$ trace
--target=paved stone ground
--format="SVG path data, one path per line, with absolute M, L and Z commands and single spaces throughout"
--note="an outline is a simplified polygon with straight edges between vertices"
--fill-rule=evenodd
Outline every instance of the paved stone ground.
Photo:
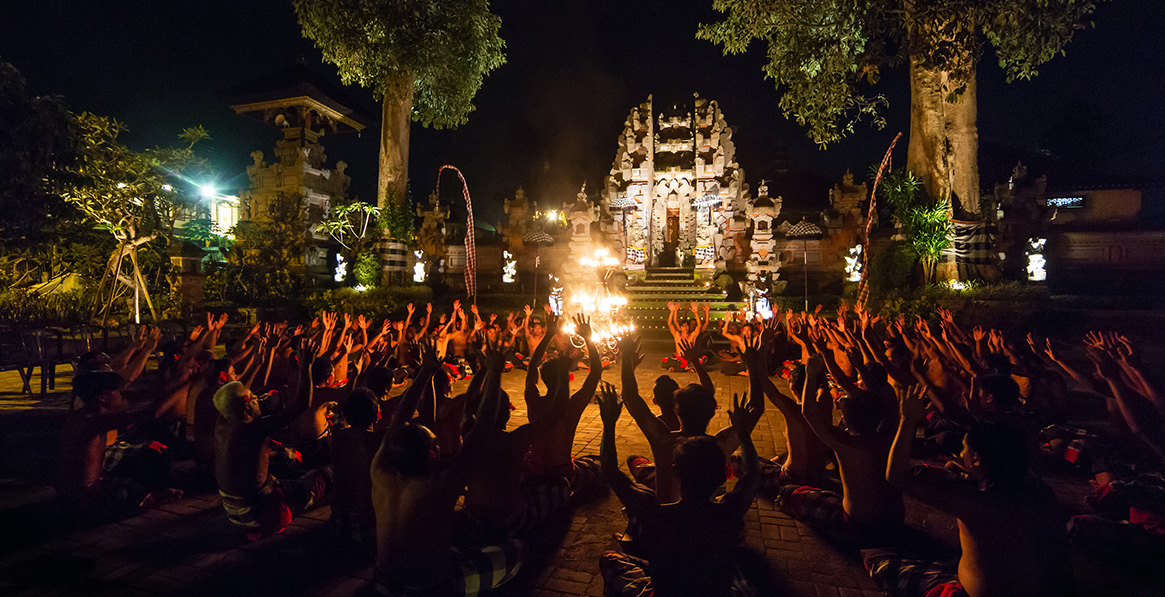
M 214 492 L 190 494 L 179 502 L 120 521 L 82 530 L 62 528 L 52 517 L 50 484 L 56 437 L 67 403 L 63 393 L 40 397 L 19 396 L 15 372 L 0 375 L 0 529 L 0 594 L 33 595 L 157 595 L 256 594 L 341 596 L 370 594 L 371 553 L 334 540 L 325 524 L 330 512 L 325 506 L 308 513 L 280 535 L 250 544 L 227 522 Z M 759 498 L 747 515 L 748 547 L 742 560 L 765 594 L 811 597 L 872 597 L 880 595 L 862 568 L 856 548 L 835 545 L 772 507 L 770 502 Z M 519 596 L 603 595 L 597 564 L 599 553 L 617 547 L 615 538 L 626 526 L 617 498 L 609 495 L 579 506 L 571 522 L 555 537 L 531 550 L 533 555 L 518 578 L 498 594 Z M 916 503 L 909 503 L 909 523 L 937 555 L 954 557 L 957 534 L 953 519 Z M 1154 595 L 1144 582 L 1117 581 L 1117 575 L 1086 560 L 1076 563 L 1087 595 Z M 761 456 L 771 457 L 783 450 L 783 420 L 771 407 L 753 434 Z M 589 406 L 578 428 L 574 446 L 576 455 L 598 453 L 602 426 L 596 405 Z M 618 446 L 621 461 L 633 453 L 650 455 L 646 441 L 625 412 L 619 423 Z M 726 410 L 733 392 L 747 391 L 747 378 L 713 375 L 722 407 L 711 427 L 715 429 L 728 424 Z M 1048 477 L 1065 504 L 1077 510 L 1088 485 L 1078 478 Z M 648 393 L 660 371 L 648 360 L 638 373 L 641 391 Z M 522 371 L 504 376 L 504 386 L 515 398 L 521 394 Z M 694 374 L 676 374 L 681 383 L 695 382 Z M 68 388 L 66 372 L 60 372 L 58 388 Z M 606 371 L 605 379 L 617 383 L 618 371 Z M 519 408 L 512 420 L 524 422 L 526 413 Z M 586 372 L 576 372 L 575 388 Z

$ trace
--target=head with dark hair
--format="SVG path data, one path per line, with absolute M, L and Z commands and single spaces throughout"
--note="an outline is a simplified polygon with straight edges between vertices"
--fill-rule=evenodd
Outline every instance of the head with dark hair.
M 661 375 L 656 379 L 653 391 L 653 401 L 663 409 L 674 409 L 674 398 L 675 394 L 679 389 L 679 385 L 673 378 L 668 375 Z
M 413 423 L 408 423 L 390 432 L 384 443 L 387 464 L 397 471 L 407 476 L 414 477 L 420 476 L 428 472 L 432 463 L 438 456 L 438 447 L 436 435 L 425 426 Z
M 158 349 L 161 355 L 158 361 L 158 370 L 164 376 L 169 374 L 177 363 L 181 358 L 184 347 L 179 341 L 171 340 L 161 345 Z
M 1012 368 L 1012 363 L 1004 354 L 990 353 L 984 356 L 984 360 L 985 368 L 992 374 L 1010 375 Z
M 318 386 L 329 383 L 334 375 L 334 368 L 330 359 L 322 356 L 316 358 L 311 364 L 311 374 L 314 384 Z
M 237 376 L 233 368 L 233 361 L 227 358 L 212 360 L 206 369 L 208 376 L 208 383 L 213 386 L 220 386 L 233 381 L 237 381 Z
M 531 317 L 528 326 L 534 335 L 542 335 L 545 330 L 543 323 L 541 319 L 535 317 Z M 535 348 L 531 345 L 530 349 L 531 351 Z
M 106 353 L 99 351 L 91 351 L 79 356 L 77 369 L 79 373 L 93 371 L 98 371 L 104 369 L 108 370 L 111 362 L 110 358 Z
M 982 484 L 987 488 L 1008 492 L 1014 492 L 1018 490 L 1029 470 L 1029 454 L 1023 433 L 1013 427 L 1003 424 L 981 421 L 973 424 L 965 435 L 962 457 L 964 467 Z
M 838 406 L 846 426 L 851 434 L 858 436 L 867 436 L 876 432 L 883 418 L 884 410 L 874 394 L 863 390 L 859 390 L 851 393 L 838 401 Z
M 120 392 L 123 382 L 121 375 L 115 372 L 98 370 L 81 373 L 73 378 L 72 383 L 74 392 L 86 406 L 96 406 L 106 408 L 115 408 L 122 404 Z
M 382 366 L 374 366 L 367 371 L 365 379 L 367 388 L 378 398 L 383 397 L 387 394 L 392 385 L 393 377 L 392 371 L 386 367 Z
M 235 355 L 241 352 L 245 347 L 241 338 L 230 338 L 224 343 L 225 355 Z
M 680 483 L 682 497 L 699 500 L 708 500 L 725 481 L 725 454 L 715 439 L 708 436 L 690 436 L 679 439 L 673 449 L 673 468 Z
M 1009 375 L 999 374 L 980 375 L 976 380 L 979 392 L 979 396 L 973 398 L 978 400 L 982 408 L 990 412 L 1001 412 L 1019 406 L 1020 390 L 1018 385 Z
M 891 337 L 884 340 L 884 354 L 888 360 L 901 368 L 909 370 L 909 362 L 911 358 L 911 353 L 901 338 Z
M 540 372 L 543 382 L 547 387 L 549 396 L 558 389 L 558 385 L 563 383 L 564 378 L 568 380 L 570 363 L 568 359 L 564 358 L 556 358 L 545 361 L 540 368 Z
M 885 386 L 888 382 L 888 374 L 882 365 L 878 363 L 871 363 L 866 366 L 867 373 L 863 380 L 868 390 Z
M 342 413 L 344 418 L 351 427 L 359 429 L 367 429 L 380 419 L 379 403 L 375 394 L 367 388 L 356 388 L 343 406 Z
M 704 387 L 698 384 L 690 384 L 675 393 L 675 412 L 681 423 L 683 434 L 688 435 L 698 435 L 706 433 L 708 424 L 714 415 L 717 405 L 714 395 Z

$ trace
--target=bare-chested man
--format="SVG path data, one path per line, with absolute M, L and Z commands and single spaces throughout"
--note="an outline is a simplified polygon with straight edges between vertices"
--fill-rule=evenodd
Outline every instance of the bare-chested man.
M 128 454 L 120 463 L 108 457 L 107 438 L 109 433 L 136 421 L 149 419 L 147 411 L 128 409 L 122 394 L 122 375 L 107 369 L 81 373 L 73 381 L 74 392 L 83 405 L 69 415 L 62 430 L 56 484 L 58 496 L 64 506 L 73 512 L 86 513 L 121 505 L 132 507 L 145 507 L 181 496 L 181 492 L 163 487 L 159 483 L 165 480 L 158 470 L 151 476 L 150 466 L 130 461 L 138 457 L 155 460 L 161 456 L 144 447 L 141 455 Z
M 659 417 L 653 414 L 639 393 L 634 370 L 643 359 L 636 336 L 629 336 L 620 341 L 620 352 L 623 357 L 622 366 L 623 400 L 628 410 L 647 438 L 652 450 L 655 471 L 654 486 L 660 504 L 675 502 L 680 498 L 680 490 L 672 465 L 672 450 L 677 441 L 685 437 L 707 435 L 707 426 L 714 415 L 717 407 L 714 387 L 701 366 L 694 362 L 696 369 L 701 378 L 701 384 L 692 384 L 677 391 L 675 395 L 675 410 L 681 426 L 679 430 L 673 430 Z M 738 445 L 738 439 L 733 428 L 729 425 L 714 436 L 724 453 L 731 453 Z M 749 406 L 763 411 L 763 400 L 758 395 Z M 681 350 L 692 351 L 686 340 L 681 344 Z M 759 343 L 756 352 L 749 355 L 753 357 L 759 354 Z M 759 387 L 755 395 L 760 394 Z M 640 464 L 633 468 L 644 466 Z
M 668 327 L 673 337 L 674 345 L 674 354 L 662 360 L 663 368 L 673 371 L 685 371 L 692 365 L 685 357 L 681 342 L 686 342 L 693 346 L 700 346 L 698 340 L 708 326 L 710 320 L 709 313 L 710 307 L 706 302 L 703 306 L 704 318 L 701 322 L 699 307 L 695 301 L 690 304 L 690 309 L 693 314 L 693 318 L 680 322 L 678 313 L 683 305 L 669 301 L 668 304 L 669 310 Z
M 462 595 L 470 588 L 487 590 L 510 580 L 520 568 L 524 544 L 516 541 L 474 550 L 451 548 L 454 507 L 465 486 L 472 468 L 479 465 L 484 445 L 499 433 L 498 423 L 501 404 L 500 378 L 502 371 L 502 355 L 491 347 L 487 348 L 485 365 L 489 373 L 473 425 L 466 435 L 461 449 L 450 458 L 440 459 L 436 436 L 428 428 L 411 421 L 425 388 L 440 367 L 435 348 L 429 341 L 422 345 L 422 362 L 420 370 L 393 414 L 383 442 L 373 461 L 371 472 L 373 503 L 375 508 L 377 545 L 375 581 L 378 592 L 385 595 Z M 473 565 L 483 560 L 496 564 L 496 568 L 483 570 Z
M 877 583 L 886 588 L 915 587 L 918 595 L 935 594 L 981 597 L 1011 596 L 1054 597 L 1074 594 L 1072 569 L 1064 520 L 1051 489 L 1031 473 L 1028 467 L 1028 452 L 1022 432 L 999 423 L 977 422 L 966 433 L 961 459 L 968 476 L 963 480 L 940 468 L 914 465 L 911 454 L 916 429 L 925 414 L 923 397 L 912 387 L 898 392 L 901 403 L 900 422 L 887 464 L 886 479 L 907 495 L 957 518 L 962 554 L 956 567 L 923 560 L 907 560 L 900 555 L 877 550 L 864 551 L 865 565 Z
M 549 432 L 541 435 L 532 444 L 528 461 L 527 496 L 539 495 L 536 499 L 542 501 L 547 512 L 565 504 L 565 499 L 573 495 L 583 495 L 590 492 L 601 481 L 597 455 L 573 458 L 573 442 L 578 423 L 586 407 L 594 397 L 602 373 L 601 358 L 591 338 L 592 332 L 588 318 L 581 316 L 575 318 L 576 333 L 584 340 L 591 368 L 579 390 L 571 395 L 564 414 Z M 552 340 L 560 334 L 560 327 L 551 314 L 547 333 L 534 351 L 527 374 L 524 394 L 529 420 L 539 420 L 551 414 L 555 402 L 550 394 L 544 395 L 539 392 L 537 383 L 539 366 Z M 543 371 L 544 380 L 549 372 Z
M 905 508 L 901 492 L 885 480 L 884 463 L 889 452 L 894 430 L 890 424 L 882 424 L 886 414 L 876 396 L 871 392 L 855 388 L 838 402 L 847 430 L 840 429 L 833 424 L 833 401 L 825 376 L 825 365 L 822 354 L 812 356 L 807 366 L 802 405 L 803 416 L 817 437 L 836 454 L 843 490 L 843 495 L 809 486 L 788 484 L 782 487 L 777 502 L 779 508 L 794 517 L 849 537 L 857 537 L 899 527 L 904 520 Z
M 215 477 L 224 508 L 231 522 L 248 529 L 248 537 L 252 539 L 279 532 L 291 521 L 292 517 L 315 504 L 324 494 L 328 481 L 326 471 L 312 471 L 299 480 L 281 482 L 268 472 L 270 435 L 288 425 L 310 404 L 313 388 L 311 363 L 317 355 L 304 339 L 300 347 L 300 374 L 297 387 L 290 392 L 292 398 L 276 413 L 265 415 L 260 411 L 260 402 L 242 382 L 229 382 L 216 391 L 213 402 L 220 416 L 215 426 Z
M 548 386 L 547 398 L 552 401 L 549 411 L 536 418 L 529 416 L 529 422 L 509 432 L 502 432 L 483 447 L 480 463 L 471 473 L 467 490 L 464 510 L 472 526 L 480 537 L 495 539 L 523 535 L 550 513 L 541 510 L 537 501 L 527 500 L 522 490 L 522 474 L 527 452 L 533 442 L 551 431 L 555 423 L 567 412 L 569 389 L 569 363 L 560 358 L 542 364 L 543 376 Z M 503 430 L 509 417 L 509 397 L 503 394 L 499 425 Z

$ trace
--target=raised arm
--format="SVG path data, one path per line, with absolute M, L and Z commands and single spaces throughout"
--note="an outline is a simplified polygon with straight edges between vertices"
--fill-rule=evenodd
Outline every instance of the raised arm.
M 715 387 L 711 379 L 703 365 L 700 361 L 698 349 L 691 342 L 686 339 L 681 339 L 679 345 L 685 360 L 692 366 L 698 377 L 701 386 L 702 386 L 714 395 L 716 391 Z
M 603 433 L 600 448 L 601 471 L 612 490 L 632 515 L 638 515 L 643 509 L 654 505 L 654 494 L 646 491 L 631 480 L 620 468 L 615 439 L 616 427 L 622 408 L 612 386 L 608 384 L 604 388 L 599 398 L 600 413 L 603 424 Z
M 669 434 L 671 429 L 652 412 L 639 393 L 635 370 L 644 357 L 641 351 L 638 337 L 634 335 L 629 335 L 622 338 L 619 343 L 621 367 L 621 377 L 623 389 L 623 402 L 639 427 L 649 441 L 656 441 Z
M 538 368 L 540 365 L 550 341 L 557 332 L 557 321 L 548 316 L 547 327 L 543 336 L 531 355 L 528 363 L 524 397 L 528 401 L 532 397 L 536 398 L 539 394 L 537 385 L 538 379 Z M 529 314 L 526 319 L 529 320 Z
M 435 344 L 430 338 L 420 344 L 422 360 L 420 369 L 413 381 L 402 395 L 395 412 L 391 415 L 389 427 L 403 426 L 411 420 L 424 394 L 425 388 L 439 370 L 440 364 L 437 358 Z
M 761 480 L 758 470 L 758 458 L 751 434 L 763 413 L 753 405 L 759 404 L 763 405 L 763 401 L 751 400 L 746 395 L 743 399 L 733 394 L 733 408 L 729 413 L 729 418 L 740 442 L 742 475 L 732 490 L 725 497 L 723 502 L 731 508 L 735 517 L 743 517 L 750 507 L 759 488 Z
M 576 333 L 583 338 L 586 346 L 590 368 L 588 374 L 579 390 L 571 396 L 566 415 L 569 420 L 576 420 L 582 413 L 594 397 L 599 382 L 602 376 L 602 361 L 599 352 L 591 339 L 592 331 L 589 319 L 581 314 L 575 316 Z

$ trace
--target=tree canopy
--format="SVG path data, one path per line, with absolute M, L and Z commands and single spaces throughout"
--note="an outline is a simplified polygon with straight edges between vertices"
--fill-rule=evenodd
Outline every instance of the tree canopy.
M 413 94 L 412 118 L 426 126 L 454 127 L 464 123 L 474 108 L 472 101 L 483 82 L 484 76 L 504 63 L 504 42 L 499 35 L 501 19 L 490 12 L 488 0 L 294 0 L 294 6 L 305 36 L 313 40 L 322 52 L 324 60 L 337 66 L 343 82 L 370 88 L 378 98 L 398 92 L 390 87 L 392 81 L 412 80 Z
M 762 71 L 784 93 L 778 103 L 786 116 L 807 127 L 810 136 L 820 145 L 836 142 L 852 131 L 857 121 L 868 117 L 877 127 L 884 124 L 880 110 L 887 101 L 874 90 L 881 71 L 912 59 L 918 67 L 944 73 L 943 82 L 948 101 L 954 101 L 974 79 L 975 67 L 988 42 L 1009 80 L 1034 78 L 1040 66 L 1059 54 L 1103 0 L 773 0 L 713 0 L 713 7 L 726 15 L 723 21 L 701 25 L 696 37 L 721 45 L 727 55 L 744 53 L 755 39 L 765 43 L 768 60 Z

